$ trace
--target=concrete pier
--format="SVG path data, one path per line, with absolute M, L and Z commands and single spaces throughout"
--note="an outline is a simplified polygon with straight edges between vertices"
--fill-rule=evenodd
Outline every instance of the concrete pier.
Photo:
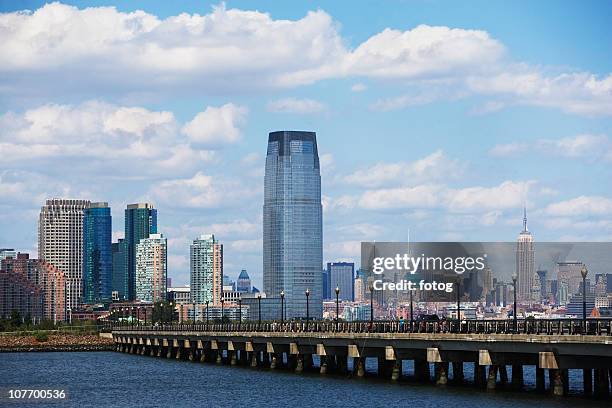
M 430 366 L 434 367 L 434 381 L 437 386 L 455 385 L 472 386 L 489 390 L 502 390 L 508 385 L 519 390 L 524 388 L 524 367 L 529 366 L 535 368 L 536 391 L 557 397 L 569 395 L 569 369 L 582 369 L 581 387 L 586 395 L 606 400 L 611 397 L 610 378 L 612 363 L 612 337 L 604 335 L 591 336 L 573 335 L 499 334 L 426 333 L 403 333 L 265 332 L 224 332 L 151 330 L 115 330 L 112 334 L 116 345 L 114 349 L 125 353 L 205 363 L 225 364 L 255 368 L 286 369 L 298 374 L 316 370 L 322 375 L 330 374 L 366 378 L 366 359 L 377 360 L 379 377 L 392 381 L 401 381 L 403 361 L 412 361 L 414 369 L 410 379 L 422 382 L 432 382 Z M 464 374 L 464 363 L 474 364 L 474 381 L 466 381 Z M 314 366 L 313 358 L 316 354 L 320 363 L 318 367 Z M 511 366 L 511 380 L 509 384 L 507 366 Z M 549 386 L 545 386 L 547 371 Z M 349 361 L 352 371 L 348 373 Z

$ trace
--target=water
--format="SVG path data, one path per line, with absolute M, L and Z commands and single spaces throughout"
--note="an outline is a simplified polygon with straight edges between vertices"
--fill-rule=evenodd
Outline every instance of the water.
M 460 407 L 534 407 L 589 407 L 610 406 L 610 402 L 598 402 L 575 396 L 557 399 L 550 396 L 526 392 L 518 393 L 505 391 L 492 392 L 466 387 L 454 387 L 438 388 L 433 385 L 404 382 L 396 384 L 373 378 L 361 379 L 310 374 L 299 375 L 288 372 L 260 370 L 180 361 L 110 352 L 57 353 L 12 353 L 0 354 L 0 406 L 14 407 L 21 406 L 114 407 L 259 407 L 290 406 L 304 408 L 325 406 L 396 407 L 415 406 L 419 408 Z M 7 400 L 8 390 L 13 388 L 28 389 L 65 389 L 67 396 L 66 400 L 30 402 Z M 376 368 L 376 362 L 367 362 L 368 371 Z M 468 375 L 468 367 L 466 363 L 466 379 Z

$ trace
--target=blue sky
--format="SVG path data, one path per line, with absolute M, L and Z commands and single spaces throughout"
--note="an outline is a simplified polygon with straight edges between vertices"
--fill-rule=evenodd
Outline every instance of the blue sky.
M 58 3 L 1 1 L 0 6 L 0 53 L 3 63 L 0 72 L 0 246 L 36 253 L 36 216 L 46 197 L 68 197 L 110 201 L 113 208 L 115 238 L 122 236 L 123 209 L 127 203 L 148 200 L 158 207 L 160 229 L 170 240 L 170 275 L 178 284 L 188 281 L 188 241 L 203 233 L 215 233 L 225 245 L 225 272 L 234 278 L 243 267 L 261 284 L 261 218 L 264 155 L 268 131 L 283 129 L 316 130 L 323 167 L 324 260 L 357 259 L 360 240 L 405 240 L 409 231 L 413 240 L 513 240 L 521 227 L 522 205 L 527 204 L 535 240 L 610 240 L 612 236 L 612 197 L 610 186 L 612 155 L 612 61 L 611 4 L 607 2 L 444 2 L 434 1 L 322 2 L 72 2 Z

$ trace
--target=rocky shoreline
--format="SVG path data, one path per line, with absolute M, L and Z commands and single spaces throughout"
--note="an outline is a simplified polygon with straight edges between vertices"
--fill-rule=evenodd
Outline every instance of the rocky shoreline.
M 24 335 L 14 336 L 10 335 L 0 336 L 0 353 L 11 352 L 74 352 L 97 351 L 112 351 L 114 348 L 114 341 L 110 338 L 101 337 L 97 335 L 90 334 L 86 335 L 64 334 L 53 334 L 48 336 L 48 339 L 44 341 L 37 340 L 35 336 L 31 335 L 22 336 Z

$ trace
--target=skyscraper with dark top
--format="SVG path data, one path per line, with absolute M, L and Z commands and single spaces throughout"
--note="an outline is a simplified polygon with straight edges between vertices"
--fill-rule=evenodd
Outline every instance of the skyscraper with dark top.
M 320 169 L 316 138 L 316 133 L 299 131 L 278 131 L 269 134 L 265 172 L 263 219 L 263 268 L 264 290 L 268 298 L 278 298 L 283 291 L 285 299 L 285 314 L 287 318 L 306 316 L 306 301 L 305 290 L 309 290 L 310 317 L 322 317 L 322 284 L 321 280 L 322 258 L 322 214 Z
M 97 203 L 92 203 L 84 209 L 83 228 L 83 299 L 84 303 L 89 304 L 100 302 L 107 302 L 111 301 L 112 283 L 112 221 L 110 208 L 106 202 L 101 202 Z
M 129 204 L 125 212 L 125 242 L 127 253 L 128 300 L 134 300 L 136 297 L 136 248 L 141 239 L 149 238 L 150 234 L 157 234 L 157 210 L 153 208 L 153 204 L 147 203 Z

